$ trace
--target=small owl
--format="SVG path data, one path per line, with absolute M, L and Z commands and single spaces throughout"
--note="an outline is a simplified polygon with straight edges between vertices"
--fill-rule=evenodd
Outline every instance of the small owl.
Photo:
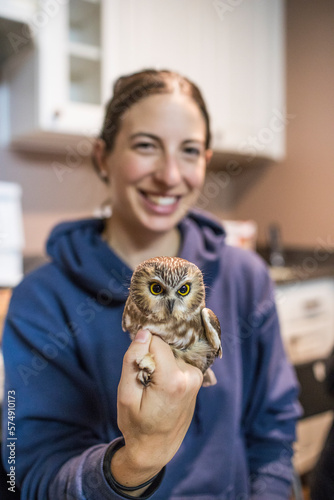
M 143 262 L 135 269 L 131 281 L 129 295 L 126 302 L 122 320 L 122 327 L 124 331 L 128 331 L 132 340 L 139 329 L 144 328 L 149 330 L 152 334 L 157 335 L 169 344 L 176 358 L 181 358 L 186 362 L 199 368 L 204 375 L 203 385 L 208 386 L 216 383 L 216 378 L 210 367 L 216 357 L 222 357 L 222 350 L 220 336 L 221 332 L 219 320 L 211 310 L 205 307 L 205 290 L 202 273 L 197 266 L 183 259 L 174 257 L 156 257 Z M 146 354 L 143 359 L 137 360 L 139 369 L 138 378 L 144 386 L 148 386 L 155 368 L 155 363 L 152 354 Z

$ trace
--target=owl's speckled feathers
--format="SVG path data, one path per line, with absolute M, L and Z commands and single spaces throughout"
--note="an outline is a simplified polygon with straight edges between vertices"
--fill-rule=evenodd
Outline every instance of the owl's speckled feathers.
M 202 273 L 197 266 L 183 259 L 175 257 L 156 257 L 145 261 L 136 268 L 131 279 L 130 292 L 125 305 L 122 322 L 123 331 L 129 331 L 132 340 L 140 328 L 147 328 L 151 333 L 159 336 L 170 345 L 175 356 L 199 368 L 204 373 L 204 380 L 203 385 L 212 385 L 215 381 L 215 377 L 210 367 L 216 357 L 222 357 L 222 351 L 220 337 L 221 332 L 219 320 L 211 310 L 205 307 L 205 290 Z M 149 353 L 142 360 L 138 360 L 139 371 L 138 378 L 144 385 L 148 384 L 156 367 L 152 357 Z

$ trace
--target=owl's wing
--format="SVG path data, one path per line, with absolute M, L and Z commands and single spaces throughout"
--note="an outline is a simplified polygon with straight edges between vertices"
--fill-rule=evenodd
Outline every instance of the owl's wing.
M 209 343 L 216 351 L 216 357 L 222 357 L 221 334 L 221 329 L 219 321 L 217 317 L 213 312 L 213 311 L 208 308 L 203 308 L 201 312 L 204 327 L 205 331 L 206 337 Z
M 125 306 L 123 311 L 122 320 L 122 328 L 124 332 L 128 330 L 126 323 L 128 323 L 129 319 L 129 296 L 126 301 Z
M 140 324 L 139 317 L 140 319 L 140 314 L 137 307 L 132 300 L 131 295 L 127 299 L 124 309 L 122 319 L 122 327 L 123 331 L 128 331 L 132 339 L 140 328 Z

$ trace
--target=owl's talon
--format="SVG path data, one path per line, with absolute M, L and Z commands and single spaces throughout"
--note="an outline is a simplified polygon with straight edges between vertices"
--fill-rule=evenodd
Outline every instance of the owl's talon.
M 155 368 L 154 356 L 150 353 L 148 353 L 142 358 L 137 360 L 138 367 L 142 370 L 148 373 L 148 374 L 152 374 L 154 372 Z
M 137 360 L 137 364 L 140 370 L 137 376 L 138 380 L 146 387 L 148 386 L 151 381 L 152 377 L 153 372 L 154 374 L 155 368 L 155 361 L 154 363 L 153 355 L 149 353 L 148 353 L 142 358 Z
M 144 387 L 146 387 L 150 384 L 151 380 L 151 375 L 147 372 L 145 370 L 141 370 L 138 374 L 137 377 L 138 379 Z

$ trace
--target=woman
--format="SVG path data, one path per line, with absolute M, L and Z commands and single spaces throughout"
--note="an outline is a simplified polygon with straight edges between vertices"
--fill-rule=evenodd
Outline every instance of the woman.
M 24 499 L 114 499 L 136 497 L 158 499 L 289 499 L 291 477 L 291 447 L 298 410 L 295 379 L 282 348 L 271 283 L 264 265 L 256 255 L 225 245 L 223 227 L 207 214 L 191 211 L 204 181 L 206 167 L 211 159 L 209 118 L 201 94 L 194 84 L 172 72 L 151 70 L 121 78 L 115 84 L 113 97 L 108 106 L 102 132 L 94 147 L 94 164 L 101 178 L 108 184 L 112 203 L 112 216 L 106 220 L 85 220 L 61 224 L 51 234 L 47 246 L 52 262 L 26 277 L 14 292 L 8 315 L 3 347 L 6 367 L 6 390 L 16 390 L 17 453 L 16 472 Z M 223 358 L 212 365 L 218 382 L 214 387 L 201 388 L 202 376 L 199 370 L 174 358 L 168 345 L 145 330 L 140 330 L 131 345 L 128 335 L 121 331 L 121 319 L 132 271 L 143 260 L 157 255 L 180 256 L 198 265 L 203 272 L 207 291 L 207 305 L 219 317 L 222 327 Z M 149 351 L 155 356 L 156 368 L 151 386 L 144 388 L 138 381 L 135 361 Z

